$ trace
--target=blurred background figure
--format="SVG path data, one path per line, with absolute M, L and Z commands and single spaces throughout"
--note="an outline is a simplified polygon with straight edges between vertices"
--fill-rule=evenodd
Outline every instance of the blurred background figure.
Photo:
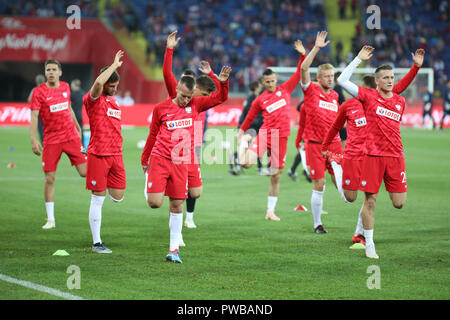
M 82 130 L 81 131 L 81 141 L 84 147 L 86 147 L 84 144 L 84 134 L 82 116 L 82 111 L 83 103 L 82 99 L 86 92 L 82 90 L 81 86 L 81 82 L 79 79 L 76 79 L 72 80 L 70 85 L 71 93 L 71 105 L 77 120 Z
M 38 130 L 41 142 L 42 144 L 43 140 L 44 133 L 43 130 L 43 125 L 40 116 L 38 118 Z M 43 74 L 39 74 L 35 77 L 35 81 L 36 87 L 40 85 L 46 81 L 45 77 Z M 27 100 L 29 104 L 31 101 L 31 99 L 34 88 L 30 91 L 30 92 Z
M 121 103 L 119 104 L 120 103 L 116 101 L 119 105 L 124 106 L 131 106 L 135 104 L 135 102 L 133 98 L 131 97 L 131 93 L 128 89 L 127 91 L 125 91 L 124 97 L 122 99 Z

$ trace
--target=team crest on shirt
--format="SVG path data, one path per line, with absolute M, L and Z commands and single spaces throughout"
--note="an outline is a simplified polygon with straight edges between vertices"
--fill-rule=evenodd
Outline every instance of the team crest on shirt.
M 281 91 L 277 91 L 276 94 L 278 97 L 281 97 L 282 94 Z
M 64 98 L 67 98 L 68 95 L 67 92 L 63 92 L 62 94 Z
M 187 113 L 192 113 L 192 108 L 190 107 L 186 107 L 185 110 Z
M 396 108 L 399 112 L 401 109 L 401 105 L 397 105 L 399 104 L 395 105 Z

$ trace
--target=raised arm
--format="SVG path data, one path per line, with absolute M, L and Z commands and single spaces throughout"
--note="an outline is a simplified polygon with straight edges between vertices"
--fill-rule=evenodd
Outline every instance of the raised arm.
M 320 50 L 322 48 L 326 46 L 331 41 L 325 41 L 327 36 L 327 32 L 326 31 L 322 31 L 317 33 L 315 44 L 313 48 L 310 52 L 306 57 L 301 65 L 301 83 L 302 87 L 306 87 L 310 84 L 311 80 L 309 69 L 315 57 Z
M 103 88 L 104 85 L 113 73 L 115 71 L 122 65 L 123 61 L 121 61 L 122 56 L 123 58 L 124 52 L 120 49 L 116 54 L 113 63 L 103 72 L 98 76 L 94 82 L 93 86 L 91 87 L 90 92 L 91 98 L 96 99 L 102 94 Z
M 363 61 L 365 61 L 371 58 L 373 54 L 374 48 L 370 46 L 364 46 L 358 54 L 350 64 L 342 71 L 341 75 L 337 78 L 337 82 L 342 88 L 348 92 L 353 96 L 357 98 L 358 96 L 358 86 L 353 83 L 349 80 L 354 71 L 359 65 Z
M 207 110 L 224 102 L 228 99 L 229 83 L 228 79 L 231 72 L 232 68 L 228 66 L 223 66 L 221 72 L 218 77 L 220 84 L 220 89 L 216 90 L 211 96 L 207 97 L 200 97 L 196 98 L 196 104 L 198 107 L 198 112 L 202 112 Z
M 416 76 L 419 70 L 423 63 L 424 59 L 425 50 L 423 49 L 417 49 L 415 53 L 411 53 L 414 63 L 410 70 L 398 83 L 394 85 L 393 89 L 393 93 L 400 94 L 407 89 Z
M 342 104 L 338 111 L 337 117 L 327 133 L 324 141 L 322 144 L 322 155 L 325 157 L 327 151 L 334 138 L 344 126 L 346 121 L 346 111 L 348 103 L 348 100 Z
M 218 95 L 220 95 L 221 85 L 221 84 L 218 78 L 210 66 L 209 62 L 202 60 L 200 63 L 199 71 L 208 76 L 212 79 L 216 86 L 216 92 L 219 92 Z
M 299 82 L 301 77 L 301 65 L 305 58 L 305 55 L 306 51 L 302 43 L 302 41 L 298 40 L 296 40 L 294 44 L 296 51 L 300 53 L 299 61 L 298 63 L 296 72 L 285 82 L 280 86 L 284 87 L 291 94 Z
M 144 172 L 148 169 L 149 161 L 150 156 L 158 134 L 160 129 L 160 124 L 159 109 L 160 108 L 156 107 L 153 111 L 152 122 L 150 126 L 150 129 L 148 137 L 141 156 L 141 164 L 143 168 Z
M 163 65 L 163 75 L 165 84 L 170 98 L 173 98 L 177 96 L 176 89 L 178 83 L 175 77 L 172 72 L 173 52 L 181 37 L 176 38 L 177 31 L 175 31 L 169 35 L 167 39 L 166 48 Z
M 299 121 L 299 127 L 296 138 L 295 143 L 296 148 L 299 149 L 300 149 L 301 142 L 303 139 L 303 133 L 305 128 L 306 116 L 306 109 L 304 105 L 300 110 Z

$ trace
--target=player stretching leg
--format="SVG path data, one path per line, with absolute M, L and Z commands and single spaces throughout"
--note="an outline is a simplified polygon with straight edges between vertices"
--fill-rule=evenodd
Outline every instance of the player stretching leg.
M 343 181 L 343 186 L 345 198 L 350 202 L 356 201 L 360 183 L 361 169 L 364 156 L 364 151 L 363 149 L 366 136 L 366 132 L 367 122 L 362 104 L 358 99 L 352 98 L 344 102 L 338 112 L 337 118 L 328 132 L 322 147 L 322 154 L 326 157 L 332 140 L 339 132 L 347 122 L 347 134 L 348 136 L 344 152 L 342 168 L 343 169 L 341 181 Z M 424 53 L 424 49 L 419 49 L 412 55 L 414 63 L 410 70 L 393 88 L 393 93 L 400 94 L 407 89 L 410 84 L 414 79 L 423 63 Z M 359 213 L 357 226 L 354 235 L 352 239 L 353 243 L 360 243 L 365 245 L 361 215 L 363 206 Z M 375 77 L 371 75 L 367 75 L 363 77 L 362 87 L 367 88 L 376 89 Z
M 197 129 L 191 141 L 193 145 L 191 152 L 193 156 L 193 160 L 188 166 L 188 197 L 186 201 L 186 205 L 187 211 L 184 225 L 189 228 L 196 228 L 193 218 L 196 200 L 201 196 L 203 190 L 202 185 L 201 173 L 199 163 L 201 146 L 203 139 L 203 128 L 206 112 L 198 113 L 194 123 L 201 125 L 196 127 Z M 178 31 L 175 31 L 167 37 L 166 50 L 163 65 L 163 74 L 166 87 L 170 97 L 175 98 L 177 94 L 176 90 L 178 83 L 172 72 L 172 60 L 174 50 L 180 39 L 176 37 Z M 210 96 L 216 89 L 220 90 L 221 86 L 219 81 L 207 61 L 201 61 L 199 70 L 204 74 L 197 78 L 193 95 L 195 97 Z M 191 76 L 193 79 L 195 76 L 194 72 L 190 70 L 185 70 L 182 75 Z M 181 235 L 180 241 L 180 245 L 185 246 L 184 242 Z
M 322 224 L 321 217 L 323 205 L 323 196 L 325 189 L 325 170 L 327 167 L 333 181 L 338 188 L 343 185 L 336 182 L 334 176 L 334 171 L 327 164 L 321 153 L 321 145 L 329 128 L 330 128 L 336 117 L 339 108 L 338 101 L 338 94 L 332 89 L 334 84 L 334 69 L 332 65 L 328 64 L 323 64 L 318 67 L 317 78 L 317 83 L 311 81 L 309 69 L 316 55 L 320 49 L 328 45 L 329 41 L 326 41 L 327 31 L 317 33 L 314 47 L 306 58 L 301 67 L 301 84 L 304 94 L 304 103 L 302 107 L 306 115 L 303 133 L 299 132 L 302 136 L 297 141 L 302 138 L 306 140 L 305 146 L 306 158 L 307 163 L 310 168 L 310 176 L 312 180 L 313 187 L 311 199 L 311 207 L 314 225 L 314 232 L 320 234 L 327 233 Z M 330 148 L 335 154 L 342 154 L 342 145 L 339 135 L 334 138 Z
M 285 163 L 288 136 L 290 135 L 290 96 L 300 80 L 300 67 L 304 58 L 305 50 L 301 41 L 297 40 L 294 44 L 296 51 L 300 53 L 300 57 L 296 72 L 285 82 L 281 85 L 277 87 L 277 75 L 270 69 L 266 69 L 263 73 L 263 78 L 262 82 L 265 89 L 252 103 L 248 113 L 238 132 L 237 140 L 238 142 L 238 156 L 240 164 L 245 168 L 249 168 L 257 162 L 258 155 L 261 159 L 267 149 L 271 168 L 270 173 L 270 186 L 268 196 L 267 210 L 265 220 L 279 221 L 281 219 L 275 215 L 275 207 L 278 199 L 280 179 Z M 249 147 L 249 142 L 251 138 L 250 134 L 244 134 L 246 130 L 250 127 L 253 121 L 260 111 L 263 116 L 263 124 L 256 138 L 256 142 Z
M 45 63 L 45 76 L 47 80 L 33 90 L 30 107 L 31 109 L 30 136 L 32 151 L 38 156 L 42 154 L 42 166 L 45 176 L 44 193 L 47 216 L 47 223 L 41 228 L 46 229 L 55 228 L 54 203 L 54 199 L 55 191 L 54 186 L 56 170 L 58 163 L 63 152 L 67 154 L 71 162 L 81 177 L 86 177 L 86 156 L 81 153 L 83 147 L 80 142 L 81 132 L 81 128 L 76 119 L 70 103 L 70 88 L 68 83 L 59 80 L 62 74 L 61 64 L 55 60 L 47 60 Z M 43 149 L 40 142 L 36 138 L 36 133 L 38 121 L 38 117 L 40 117 L 44 126 L 44 130 Z
M 121 129 L 121 111 L 115 100 L 115 96 L 120 79 L 117 70 L 122 64 L 123 51 L 119 50 L 115 56 L 114 62 L 108 67 L 103 68 L 88 93 L 82 98 L 89 118 L 91 136 L 88 148 L 88 158 L 86 182 L 86 188 L 92 192 L 89 213 L 89 220 L 93 241 L 92 251 L 98 253 L 111 253 L 112 251 L 104 246 L 100 236 L 102 209 L 107 190 L 111 200 L 116 203 L 123 201 L 126 184 L 126 177 L 123 159 L 123 153 Z
M 394 207 L 398 209 L 402 208 L 406 202 L 407 187 L 404 152 L 400 132 L 400 123 L 405 107 L 405 99 L 393 92 L 394 84 L 394 74 L 391 65 L 380 65 L 375 72 L 375 81 L 378 89 L 369 89 L 357 86 L 348 80 L 361 62 L 371 58 L 374 48 L 365 45 L 357 56 L 344 70 L 338 79 L 338 83 L 347 91 L 361 102 L 364 110 L 367 121 L 365 148 L 366 152 L 362 165 L 360 187 L 365 193 L 365 199 L 362 214 L 362 219 L 366 241 L 366 257 L 378 259 L 373 241 L 374 221 L 374 211 L 379 189 L 383 180 Z
M 153 117 L 149 135 L 141 157 L 141 161 L 144 170 L 148 167 L 147 194 L 148 203 L 151 208 L 160 208 L 165 194 L 169 197 L 169 204 L 170 216 L 169 220 L 170 238 L 169 252 L 165 259 L 171 262 L 182 263 L 179 252 L 179 247 L 182 228 L 183 201 L 187 198 L 188 178 L 188 165 L 192 160 L 192 143 L 191 138 L 194 133 L 194 121 L 198 114 L 225 101 L 228 96 L 228 78 L 231 71 L 230 67 L 223 67 L 219 77 L 221 88 L 209 97 L 193 97 L 195 81 L 192 77 L 182 76 L 176 88 L 177 95 L 174 99 L 170 98 L 156 105 L 153 113 Z

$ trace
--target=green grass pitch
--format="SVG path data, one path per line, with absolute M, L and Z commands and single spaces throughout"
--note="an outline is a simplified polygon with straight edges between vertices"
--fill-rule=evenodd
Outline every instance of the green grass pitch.
M 404 209 L 393 209 L 383 184 L 376 207 L 374 238 L 380 260 L 365 259 L 364 250 L 350 250 L 351 239 L 362 200 L 362 192 L 354 204 L 343 204 L 328 175 L 323 209 L 330 213 L 321 217 L 329 234 L 314 235 L 310 207 L 311 185 L 304 180 L 299 167 L 299 181 L 293 183 L 284 170 L 276 212 L 281 222 L 265 221 L 269 177 L 257 175 L 254 167 L 237 177 L 227 174 L 227 164 L 202 164 L 204 191 L 196 206 L 195 219 L 197 229 L 182 228 L 186 247 L 181 250 L 182 265 L 164 262 L 169 246 L 168 198 L 161 209 L 150 209 L 144 199 L 144 181 L 137 142 L 147 138 L 148 128 L 124 129 L 124 158 L 127 174 L 127 188 L 124 201 L 115 205 L 107 198 L 103 207 L 102 239 L 113 252 L 110 256 L 91 253 L 91 237 L 88 218 L 90 197 L 83 180 L 70 165 L 66 155 L 62 156 L 56 175 L 55 204 L 56 229 L 41 230 L 46 218 L 43 196 L 43 177 L 40 158 L 33 154 L 30 146 L 28 128 L 0 128 L 0 274 L 46 286 L 88 299 L 216 299 L 220 300 L 251 299 L 450 299 L 449 259 L 450 211 L 450 131 L 438 132 L 402 129 L 405 149 L 408 185 L 408 199 Z M 59 299 L 53 296 L 0 280 L 0 299 Z M 77 265 L 81 273 L 80 289 L 69 290 L 67 286 L 67 267 Z M 367 272 L 370 266 L 378 266 L 380 289 L 368 289 L 367 281 L 373 274 Z M 296 151 L 293 143 L 296 131 L 289 138 L 287 168 L 291 165 Z M 204 149 L 204 160 L 212 160 L 208 154 L 215 143 L 212 139 Z M 66 257 L 51 256 L 59 248 L 71 253 Z M 292 211 L 299 204 L 306 205 L 308 212 Z M 16 168 L 8 168 L 8 163 L 14 163 Z

